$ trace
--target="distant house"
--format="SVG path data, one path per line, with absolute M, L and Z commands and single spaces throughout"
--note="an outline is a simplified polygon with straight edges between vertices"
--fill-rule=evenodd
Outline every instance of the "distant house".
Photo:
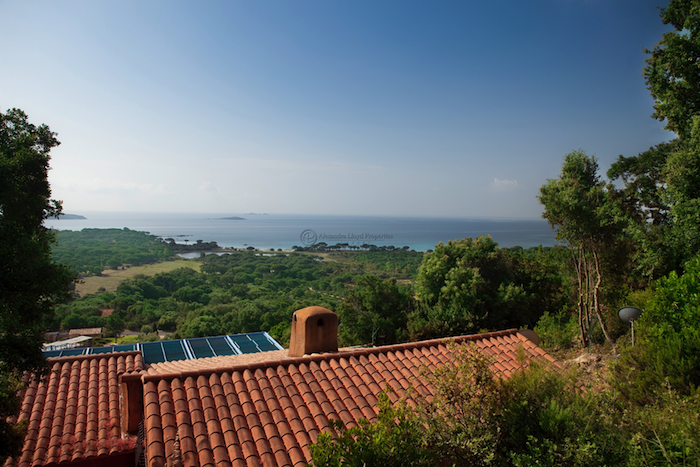
M 259 466 L 304 466 L 310 461 L 310 447 L 329 426 L 328 419 L 339 419 L 349 426 L 356 425 L 360 419 L 377 420 L 377 395 L 388 385 L 393 402 L 405 394 L 410 385 L 427 394 L 431 389 L 423 383 L 419 366 L 435 369 L 453 358 L 449 343 L 459 347 L 473 343 L 478 350 L 494 356 L 493 372 L 507 377 L 518 367 L 518 349 L 529 359 L 553 359 L 528 338 L 529 334 L 512 330 L 372 348 L 337 349 L 337 315 L 323 308 L 311 307 L 294 312 L 290 349 L 248 354 L 189 359 L 146 364 L 140 351 L 55 358 L 49 359 L 52 373 L 44 382 L 33 381 L 26 390 L 19 420 L 29 419 L 29 428 L 21 456 L 6 462 L 5 467 L 40 467 L 49 466 L 102 467 L 133 466 L 141 462 L 150 467 Z
M 68 332 L 68 337 L 86 336 L 93 337 L 101 337 L 103 328 L 98 327 L 96 328 L 86 328 L 70 329 Z
M 51 331 L 45 333 L 44 338 L 45 342 L 53 342 L 57 340 L 66 338 L 68 335 L 66 331 Z

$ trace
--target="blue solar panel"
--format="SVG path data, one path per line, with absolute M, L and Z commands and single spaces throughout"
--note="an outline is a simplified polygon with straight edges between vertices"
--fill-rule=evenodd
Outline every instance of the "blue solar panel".
M 249 339 L 247 335 L 243 334 L 244 335 L 230 335 L 229 337 L 238 347 L 243 354 L 260 352 L 260 350 L 257 346 L 253 341 Z
M 227 336 L 238 346 L 242 353 L 250 353 L 263 352 L 277 350 L 282 350 L 283 348 L 278 344 L 265 332 L 258 332 L 256 333 L 252 333 Z
M 189 359 L 183 346 L 183 342 L 180 340 L 176 340 L 174 341 L 162 341 L 161 343 L 166 357 L 168 361 L 182 360 Z
M 44 356 L 47 358 L 52 357 L 56 357 L 75 356 L 84 354 L 88 349 L 84 348 L 68 349 L 49 351 L 44 352 Z
M 118 345 L 112 346 L 94 347 L 90 349 L 90 354 L 98 354 L 111 353 L 131 351 L 136 350 L 137 344 L 132 344 L 130 345 Z
M 274 345 L 271 341 L 267 334 L 268 333 L 260 333 L 258 334 L 249 334 L 248 336 L 252 341 L 256 343 L 261 352 L 276 350 L 280 350 L 281 347 Z
M 216 356 L 213 350 L 209 344 L 206 338 L 201 338 L 199 339 L 189 339 L 188 344 L 193 353 L 196 358 L 203 358 Z
M 159 342 L 151 342 L 149 343 L 143 343 L 140 345 L 145 363 L 158 363 L 165 362 L 166 360 L 162 347 Z
M 214 337 L 206 338 L 209 344 L 215 353 L 215 354 L 220 356 L 238 354 L 228 342 L 225 336 L 220 336 L 218 337 Z
M 138 344 L 115 345 L 100 347 L 56 350 L 43 352 L 46 357 L 72 356 L 86 354 L 101 354 L 139 350 L 142 352 L 144 363 L 148 364 L 197 358 L 203 358 L 215 356 L 233 355 L 241 353 L 254 353 L 282 349 L 266 332 L 256 332 L 256 333 L 166 341 L 149 342 Z

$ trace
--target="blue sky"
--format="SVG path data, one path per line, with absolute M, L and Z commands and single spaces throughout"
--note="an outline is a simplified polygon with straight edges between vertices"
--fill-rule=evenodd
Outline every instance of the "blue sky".
M 29 1 L 0 0 L 0 108 L 23 108 L 33 123 L 47 123 L 63 143 L 52 152 L 52 197 L 64 200 L 64 212 L 107 211 L 326 214 L 356 215 L 539 218 L 542 210 L 535 196 L 548 178 L 557 178 L 564 155 L 579 148 L 598 157 L 603 174 L 618 155 L 632 156 L 674 136 L 650 117 L 653 103 L 642 77 L 646 47 L 652 48 L 669 28 L 662 24 L 657 12 L 668 0 L 329 1 L 283 0 L 213 1 Z

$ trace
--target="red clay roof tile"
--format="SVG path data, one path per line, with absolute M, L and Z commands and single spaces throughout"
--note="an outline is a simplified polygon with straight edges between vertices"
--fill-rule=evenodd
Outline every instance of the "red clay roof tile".
M 55 358 L 48 359 L 50 370 L 44 379 L 29 377 L 18 420 L 28 419 L 29 425 L 21 455 L 14 459 L 9 459 L 4 463 L 8 467 L 35 467 L 84 460 L 89 456 L 106 455 L 134 448 L 134 439 L 122 440 L 120 427 L 118 376 L 128 371 L 143 371 L 143 363 L 138 352 L 116 354 Z
M 183 467 L 202 467 L 306 465 L 310 460 L 310 446 L 321 432 L 329 429 L 328 419 L 339 419 L 349 426 L 356 425 L 360 419 L 376 420 L 378 394 L 387 387 L 392 402 L 408 393 L 410 388 L 430 398 L 431 389 L 422 378 L 423 371 L 431 372 L 452 359 L 452 345 L 474 342 L 478 350 L 497 358 L 492 367 L 496 373 L 507 377 L 520 366 L 518 355 L 520 347 L 527 358 L 553 359 L 515 330 L 487 334 L 364 349 L 341 349 L 337 352 L 316 354 L 295 358 L 288 357 L 285 350 L 242 356 L 219 357 L 154 364 L 145 369 L 140 352 L 53 359 L 51 373 L 44 382 L 33 381 L 25 392 L 19 420 L 29 419 L 29 427 L 22 456 L 6 463 L 6 467 L 39 467 L 119 453 L 135 444 L 119 442 L 121 434 L 119 376 L 139 373 L 142 382 L 147 464 L 151 467 L 164 467 L 174 455 L 178 438 Z
M 180 437 L 190 429 L 197 441 L 198 467 L 215 463 L 219 465 L 259 465 L 303 465 L 310 461 L 309 445 L 314 442 L 321 431 L 328 430 L 328 419 L 339 419 L 348 425 L 355 425 L 361 418 L 376 419 L 377 394 L 387 386 L 391 389 L 390 398 L 395 401 L 412 387 L 421 394 L 430 395 L 430 390 L 421 379 L 421 371 L 432 371 L 452 359 L 449 340 L 458 345 L 464 342 L 475 342 L 478 349 L 497 358 L 492 367 L 496 373 L 506 376 L 518 367 L 518 348 L 522 347 L 527 358 L 550 357 L 516 332 L 512 330 L 484 335 L 368 349 L 357 349 L 292 358 L 286 357 L 284 351 L 271 352 L 266 363 L 261 353 L 254 362 L 222 357 L 154 365 L 144 372 L 143 380 L 172 386 L 173 402 L 171 406 L 161 398 L 161 410 L 176 411 Z M 184 382 L 188 402 L 185 406 L 175 395 Z M 166 444 L 165 457 L 171 455 L 171 446 Z

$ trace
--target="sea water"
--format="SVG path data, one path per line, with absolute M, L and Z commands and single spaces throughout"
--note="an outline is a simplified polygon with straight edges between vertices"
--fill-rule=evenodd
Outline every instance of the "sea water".
M 103 212 L 83 212 L 84 219 L 50 219 L 44 222 L 49 227 L 61 230 L 81 230 L 85 228 L 124 228 L 147 232 L 158 237 L 174 239 L 178 243 L 196 243 L 197 239 L 206 242 L 214 241 L 221 247 L 245 248 L 250 246 L 260 249 L 284 249 L 324 242 L 331 246 L 340 243 L 356 246 L 367 245 L 405 247 L 418 251 L 433 249 L 439 242 L 489 235 L 502 247 L 520 246 L 526 248 L 537 246 L 551 246 L 556 243 L 555 234 L 545 220 L 445 218 L 312 215 L 156 213 Z

